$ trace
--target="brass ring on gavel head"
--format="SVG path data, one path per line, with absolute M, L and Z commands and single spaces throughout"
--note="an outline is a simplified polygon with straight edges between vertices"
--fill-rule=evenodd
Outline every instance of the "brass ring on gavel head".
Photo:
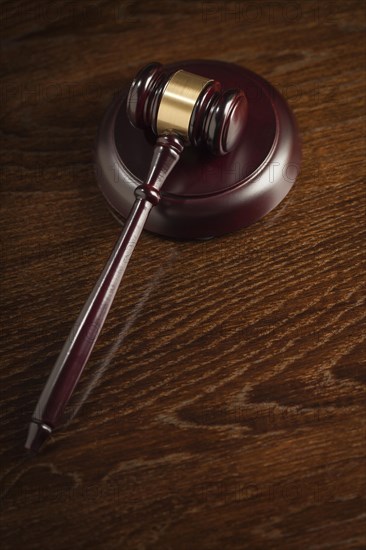
M 156 125 L 158 134 L 168 131 L 174 130 L 182 135 L 187 139 L 189 138 L 189 125 L 193 110 L 199 96 L 208 83 L 214 81 L 183 70 L 175 72 L 165 86 L 159 106 Z

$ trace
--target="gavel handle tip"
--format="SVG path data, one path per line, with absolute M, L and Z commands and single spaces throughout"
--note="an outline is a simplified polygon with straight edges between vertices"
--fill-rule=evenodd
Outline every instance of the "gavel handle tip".
M 36 422 L 32 420 L 29 425 L 27 439 L 26 438 L 25 449 L 32 454 L 38 453 L 38 452 L 43 445 L 48 439 L 52 432 L 52 429 L 47 425 L 43 423 Z

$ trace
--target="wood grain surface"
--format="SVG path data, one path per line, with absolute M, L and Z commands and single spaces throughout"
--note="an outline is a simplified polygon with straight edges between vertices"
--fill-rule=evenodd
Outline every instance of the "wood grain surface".
M 365 375 L 362 369 L 365 309 L 363 281 L 365 142 L 365 3 L 361 1 L 284 1 L 208 2 L 170 1 L 90 2 L 9 0 L 1 3 L 2 66 L 1 89 L 1 170 L 2 352 L 1 364 L 2 549 L 80 548 L 173 550 L 220 549 L 360 549 L 365 547 Z M 190 58 L 220 59 L 238 63 L 264 76 L 283 93 L 296 114 L 303 142 L 303 170 L 291 193 L 276 210 L 248 229 L 206 242 L 176 242 L 143 233 L 103 331 L 68 411 L 67 419 L 38 457 L 29 459 L 23 449 L 29 419 L 48 374 L 120 231 L 94 181 L 90 155 L 99 120 L 113 95 L 148 61 L 170 62 Z

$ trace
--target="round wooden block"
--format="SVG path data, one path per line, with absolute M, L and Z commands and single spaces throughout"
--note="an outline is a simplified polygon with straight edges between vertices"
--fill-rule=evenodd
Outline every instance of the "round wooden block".
M 223 89 L 241 88 L 248 98 L 248 118 L 239 146 L 229 154 L 219 157 L 193 147 L 187 147 L 178 163 L 166 180 L 161 192 L 162 200 L 152 210 L 145 226 L 147 230 L 165 236 L 180 239 L 204 239 L 234 231 L 253 223 L 269 212 L 283 200 L 293 185 L 300 169 L 301 147 L 295 119 L 287 103 L 275 88 L 258 75 L 240 66 L 220 61 L 186 61 L 167 66 L 168 70 L 172 73 L 181 68 L 193 73 L 220 81 Z M 95 149 L 95 171 L 100 188 L 115 215 L 121 221 L 126 218 L 134 201 L 134 189 L 143 182 L 148 170 L 156 137 L 151 133 L 134 128 L 127 118 L 126 109 L 127 89 L 114 100 L 105 113 L 98 132 Z

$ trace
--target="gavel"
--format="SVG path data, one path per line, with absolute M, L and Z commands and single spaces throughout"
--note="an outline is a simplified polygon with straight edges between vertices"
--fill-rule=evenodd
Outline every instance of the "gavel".
M 144 183 L 134 189 L 135 199 L 120 236 L 99 278 L 76 321 L 51 372 L 32 416 L 25 446 L 28 450 L 38 451 L 56 427 L 87 362 L 107 316 L 133 251 L 151 210 L 161 199 L 160 191 L 166 179 L 178 161 L 185 147 L 190 146 L 206 150 L 215 155 L 225 155 L 236 148 L 247 119 L 247 100 L 243 91 L 238 89 L 222 90 L 218 81 L 182 70 L 169 74 L 160 63 L 152 63 L 140 70 L 131 85 L 127 99 L 127 112 L 129 120 L 135 127 L 153 132 L 157 137 L 154 148 L 150 167 Z

